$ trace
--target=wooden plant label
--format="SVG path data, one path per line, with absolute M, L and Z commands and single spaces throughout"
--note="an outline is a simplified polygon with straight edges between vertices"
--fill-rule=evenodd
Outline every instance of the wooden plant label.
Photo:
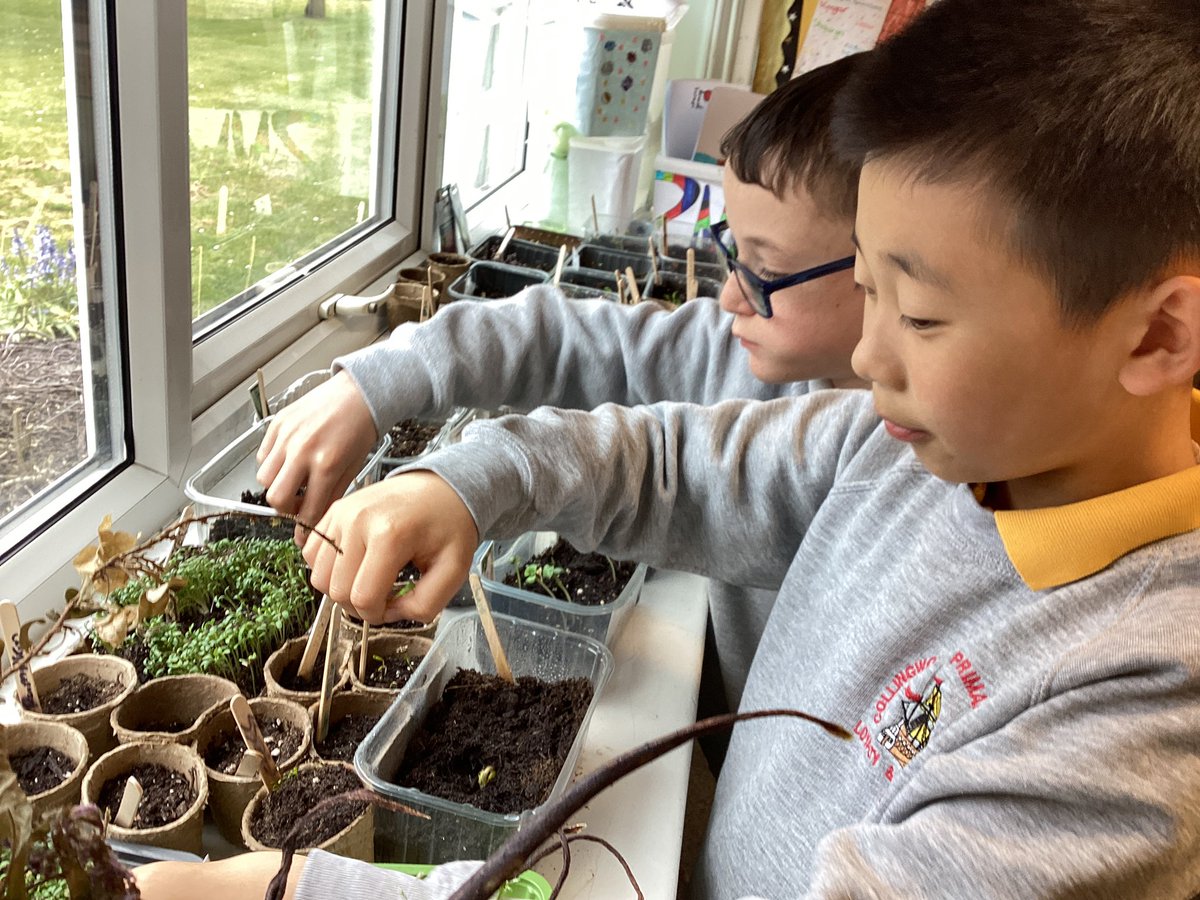
M 260 728 L 245 697 L 239 694 L 231 698 L 229 706 L 247 749 L 247 754 L 253 752 L 262 759 L 257 773 L 269 790 L 279 781 L 278 768 L 267 747 Z
M 560 245 L 553 276 L 552 283 L 557 286 L 560 282 L 563 268 L 565 262 L 566 252 L 566 244 Z
M 131 828 L 143 795 L 143 789 L 135 778 L 130 776 L 127 781 L 118 810 L 113 820 L 114 825 L 124 828 Z
M 686 286 L 685 301 L 692 301 L 697 296 L 698 286 L 695 274 L 695 252 L 693 248 L 689 247 L 687 251 Z
M 297 674 L 299 678 L 306 679 L 310 677 L 327 630 L 333 605 L 327 595 L 323 595 L 298 667 Z
M 247 749 L 237 770 L 234 777 L 245 778 L 252 778 L 260 775 L 260 768 L 263 764 L 264 758 L 260 753 L 252 749 Z
M 6 600 L 0 603 L 0 632 L 3 638 L 3 665 L 6 669 L 20 662 L 25 654 L 25 649 L 22 645 L 20 620 L 15 604 Z M 34 683 L 30 667 L 27 666 L 16 674 L 16 698 L 23 708 L 38 711 L 42 709 Z
M 504 648 L 494 622 L 488 601 L 482 587 L 481 578 L 473 572 L 469 577 L 470 585 L 475 604 L 480 616 L 485 635 L 496 666 L 498 677 L 510 683 L 515 683 Z
M 358 677 L 359 681 L 365 684 L 368 655 L 369 624 L 364 620 L 362 623 L 360 639 L 360 651 L 358 665 Z
M 320 698 L 318 707 L 317 730 L 315 737 L 316 742 L 324 741 L 328 734 L 331 700 L 336 681 L 334 674 L 334 661 L 342 611 L 340 606 L 333 604 L 328 630 Z
M 626 268 L 626 277 L 631 297 L 631 303 L 636 304 L 641 303 L 641 298 L 634 272 L 631 266 Z

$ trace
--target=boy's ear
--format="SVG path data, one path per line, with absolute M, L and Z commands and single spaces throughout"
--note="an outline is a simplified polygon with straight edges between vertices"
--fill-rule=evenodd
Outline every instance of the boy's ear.
M 1122 366 L 1118 378 L 1125 390 L 1136 396 L 1148 396 L 1170 387 L 1191 383 L 1194 375 L 1200 370 L 1200 276 L 1174 276 L 1151 290 L 1139 304 L 1134 324 L 1137 329 L 1136 344 Z

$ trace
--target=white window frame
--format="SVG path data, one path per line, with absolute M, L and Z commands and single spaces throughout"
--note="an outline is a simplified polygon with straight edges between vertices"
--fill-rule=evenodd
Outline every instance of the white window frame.
M 382 133 L 398 143 L 398 163 L 392 177 L 395 218 L 226 327 L 219 338 L 193 345 L 191 311 L 186 0 L 86 0 L 93 11 L 93 83 L 102 84 L 114 70 L 118 128 L 112 145 L 99 152 L 116 151 L 121 216 L 118 239 L 107 261 L 120 262 L 126 301 L 128 407 L 132 425 L 131 462 L 0 562 L 4 597 L 16 600 L 26 620 L 62 606 L 64 590 L 78 583 L 70 562 L 77 550 L 95 540 L 97 524 L 111 514 L 116 528 L 151 534 L 178 512 L 185 502 L 181 487 L 186 477 L 250 422 L 247 389 L 261 365 L 271 393 L 283 388 L 295 378 L 377 338 L 385 326 L 381 319 L 320 321 L 319 303 L 334 293 L 359 293 L 380 288 L 417 249 L 419 234 L 431 234 L 431 217 L 421 204 L 431 141 L 410 138 L 426 131 L 431 53 L 445 45 L 444 34 L 433 40 L 439 12 L 421 0 L 389 0 L 387 37 L 396 44 L 383 78 L 402 78 L 397 107 L 385 112 Z M 104 40 L 105 21 L 114 37 L 111 44 Z

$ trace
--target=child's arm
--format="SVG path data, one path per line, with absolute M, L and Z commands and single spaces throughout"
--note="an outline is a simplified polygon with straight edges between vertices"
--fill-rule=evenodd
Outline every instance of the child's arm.
M 335 360 L 336 377 L 280 412 L 269 428 L 259 452 L 258 481 L 268 487 L 268 501 L 275 508 L 314 523 L 349 484 L 377 436 L 405 417 L 443 415 L 456 406 L 494 409 L 505 404 L 524 410 L 543 405 L 589 409 L 609 401 L 630 405 L 668 400 L 708 403 L 731 397 L 769 398 L 801 392 L 803 386 L 767 386 L 751 376 L 744 352 L 731 336 L 729 319 L 712 299 L 695 300 L 671 314 L 653 302 L 630 307 L 604 301 L 566 300 L 560 292 L 545 287 L 532 289 L 509 301 L 453 303 L 425 323 L 401 325 L 388 340 Z
M 764 403 L 732 401 L 710 408 L 675 403 L 632 409 L 608 405 L 589 414 L 546 409 L 471 426 L 462 441 L 416 464 L 424 471 L 388 479 L 334 503 L 318 527 L 343 549 L 341 554 L 315 535 L 304 546 L 314 586 L 373 621 L 429 617 L 442 608 L 465 578 L 477 537 L 510 536 L 535 527 L 557 531 L 578 547 L 715 576 L 731 582 L 777 588 L 810 522 L 843 466 L 876 430 L 877 422 L 867 393 L 824 391 L 808 397 Z M 384 609 L 395 573 L 412 559 L 423 573 L 415 591 Z

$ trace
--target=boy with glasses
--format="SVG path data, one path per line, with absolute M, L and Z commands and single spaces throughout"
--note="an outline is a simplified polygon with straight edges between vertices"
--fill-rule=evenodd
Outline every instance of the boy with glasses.
M 455 303 L 445 306 L 428 323 L 402 325 L 388 340 L 334 361 L 335 378 L 276 415 L 259 452 L 259 478 L 273 507 L 314 523 L 345 490 L 373 443 L 396 422 L 410 417 L 446 415 L 454 406 L 529 409 L 543 405 L 587 410 L 609 401 L 629 405 L 670 400 L 708 404 L 735 397 L 763 399 L 800 395 L 823 388 L 860 386 L 849 360 L 861 330 L 862 298 L 847 264 L 823 277 L 790 287 L 771 285 L 774 318 L 758 318 L 739 286 L 758 283 L 754 274 L 727 279 L 719 301 L 702 297 L 671 312 L 652 302 L 629 308 L 605 301 L 570 301 L 550 286 L 532 288 L 508 301 Z M 828 128 L 834 98 L 862 55 L 807 72 L 770 95 L 724 138 L 726 213 L 754 265 L 803 270 L 832 256 L 853 261 L 851 240 L 858 167 L 834 155 Z M 732 586 L 710 583 L 710 611 L 722 689 L 711 685 L 713 671 L 707 670 L 705 697 L 715 711 L 737 708 L 746 671 L 774 599 L 777 582 L 770 578 Z M 731 246 L 731 231 L 722 223 L 723 246 Z

